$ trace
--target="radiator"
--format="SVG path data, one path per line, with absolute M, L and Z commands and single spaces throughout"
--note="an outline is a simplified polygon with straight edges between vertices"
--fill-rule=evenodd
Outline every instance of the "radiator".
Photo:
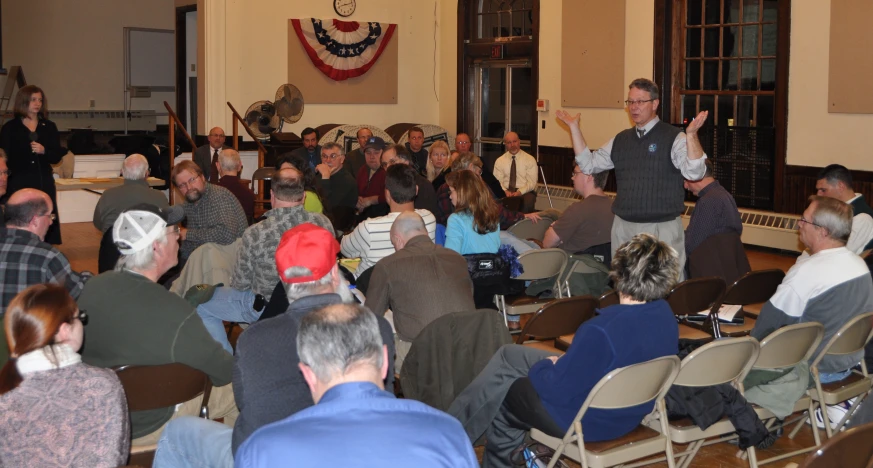
M 743 233 L 741 239 L 744 244 L 800 252 L 802 251 L 802 245 L 799 241 L 797 234 L 797 226 L 800 216 L 796 215 L 769 212 L 740 208 L 740 213 L 743 224 Z M 553 208 L 562 211 L 575 202 L 582 199 L 571 187 L 549 185 Z M 538 184 L 536 210 L 550 209 L 549 199 L 542 184 Z M 695 206 L 693 202 L 685 202 L 686 207 L 682 215 L 683 224 L 687 226 Z M 615 192 L 606 192 L 610 198 L 615 198 Z
M 123 110 L 102 110 L 98 111 L 82 110 L 68 110 L 66 111 L 50 111 L 50 118 L 57 126 L 60 131 L 67 131 L 78 128 L 87 128 L 99 131 L 125 131 L 125 115 Z M 156 113 L 152 110 L 136 110 L 130 112 L 130 117 L 127 123 L 127 130 L 146 131 L 156 131 Z

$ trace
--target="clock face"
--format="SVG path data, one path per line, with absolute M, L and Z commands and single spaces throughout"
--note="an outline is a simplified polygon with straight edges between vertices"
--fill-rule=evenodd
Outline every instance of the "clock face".
M 342 17 L 346 17 L 350 16 L 355 12 L 356 6 L 355 0 L 334 0 L 334 8 L 336 13 Z

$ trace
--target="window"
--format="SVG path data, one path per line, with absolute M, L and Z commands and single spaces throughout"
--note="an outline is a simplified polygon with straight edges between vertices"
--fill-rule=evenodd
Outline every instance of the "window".
M 777 0 L 682 0 L 680 13 L 682 49 L 679 77 L 683 80 L 679 88 L 680 121 L 687 124 L 699 111 L 708 110 L 712 120 L 717 126 L 774 127 L 774 105 L 776 82 L 777 28 Z
M 533 33 L 532 28 L 532 14 L 533 0 L 476 0 L 475 4 L 474 33 L 474 41 L 481 41 L 510 40 L 520 38 L 528 39 Z

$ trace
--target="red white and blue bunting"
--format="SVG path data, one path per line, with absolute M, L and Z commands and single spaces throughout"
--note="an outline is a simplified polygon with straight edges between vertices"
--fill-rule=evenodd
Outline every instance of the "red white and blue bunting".
M 323 20 L 312 18 L 290 20 L 296 33 L 313 64 L 327 76 L 337 82 L 364 75 L 375 63 L 395 33 L 396 24 L 347 22 L 334 19 Z

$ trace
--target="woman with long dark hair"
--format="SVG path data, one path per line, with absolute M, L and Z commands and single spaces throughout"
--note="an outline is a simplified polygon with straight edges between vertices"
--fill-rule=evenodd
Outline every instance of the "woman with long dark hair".
M 450 198 L 455 210 L 449 217 L 447 221 L 445 247 L 454 250 L 462 255 L 480 253 L 497 253 L 500 246 L 500 210 L 493 198 L 490 191 L 481 178 L 468 169 L 449 173 L 446 178 L 446 182 L 450 190 Z
M 56 190 L 51 166 L 60 162 L 66 152 L 60 145 L 60 138 L 56 125 L 48 119 L 48 107 L 45 93 L 37 86 L 29 85 L 20 89 L 15 97 L 14 118 L 8 121 L 0 130 L 0 146 L 5 152 L 8 158 L 7 163 L 10 173 L 8 180 L 7 197 L 22 188 L 33 188 L 43 191 L 51 198 L 53 207 L 52 212 L 57 216 L 45 237 L 45 242 L 52 244 L 61 244 L 60 221 L 58 217 Z
M 4 323 L 10 358 L 0 371 L 0 466 L 81 467 L 115 467 L 126 463 L 130 444 L 129 419 L 124 391 L 117 377 L 111 370 L 93 367 L 82 363 L 78 353 L 83 341 L 83 325 L 88 322 L 84 311 L 79 311 L 74 300 L 63 287 L 50 284 L 38 284 L 25 289 L 12 300 L 5 312 Z

